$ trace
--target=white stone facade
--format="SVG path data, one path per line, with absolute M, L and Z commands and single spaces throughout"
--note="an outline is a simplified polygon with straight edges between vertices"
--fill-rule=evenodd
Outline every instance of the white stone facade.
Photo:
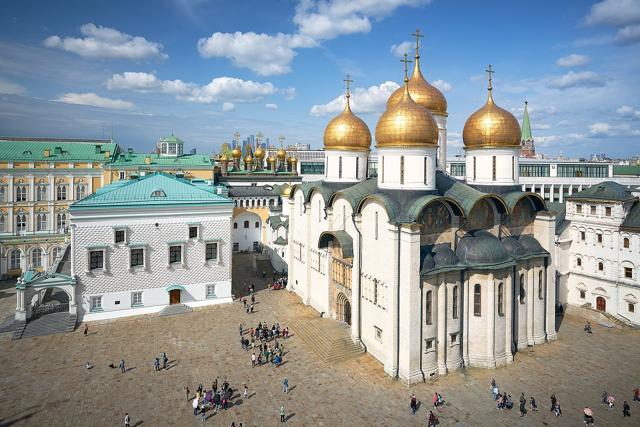
M 325 150 L 325 181 L 330 182 L 360 182 L 367 178 L 368 157 L 369 151 L 354 151 L 332 150 Z
M 465 157 L 466 163 L 466 183 L 472 185 L 479 185 L 502 186 L 518 185 L 519 181 L 519 160 L 520 148 L 509 149 L 507 148 L 495 149 L 489 149 L 485 148 L 471 149 L 467 148 Z
M 378 151 L 379 165 L 378 176 L 378 184 L 380 188 L 393 189 L 402 189 L 433 190 L 435 186 L 436 154 L 438 148 L 434 147 L 407 148 L 380 148 Z

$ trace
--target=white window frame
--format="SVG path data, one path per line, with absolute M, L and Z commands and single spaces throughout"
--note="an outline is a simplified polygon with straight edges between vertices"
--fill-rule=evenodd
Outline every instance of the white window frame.
M 36 230 L 39 231 L 47 231 L 48 227 L 48 221 L 47 214 L 45 213 L 38 213 L 36 216 Z M 44 222 L 42 225 L 41 219 L 44 218 Z
M 75 200 L 80 200 L 86 196 L 86 187 L 84 183 L 77 183 L 75 187 Z
M 45 201 L 48 199 L 47 194 L 47 185 L 45 184 L 37 184 L 36 187 L 36 201 Z
M 9 270 L 13 270 L 20 269 L 21 267 L 21 251 L 18 249 L 13 249 L 8 256 L 8 268 Z
M 436 339 L 434 338 L 427 338 L 425 339 L 424 340 L 424 353 L 430 353 L 436 351 Z
M 5 215 L 0 214 L 0 233 L 6 232 L 6 223 L 7 225 L 6 217 Z
M 107 246 L 98 246 L 94 247 L 86 247 L 86 274 L 95 274 L 96 272 L 100 272 L 107 273 L 108 271 L 107 264 L 108 266 L 107 251 Z M 95 252 L 98 251 L 103 251 L 103 264 L 102 268 L 97 268 L 91 269 L 91 252 Z
M 90 312 L 100 312 L 104 311 L 102 304 L 102 300 L 103 296 L 102 295 L 99 295 L 95 296 L 91 296 L 90 299 Z
M 126 245 L 128 242 L 128 231 L 127 227 L 114 227 L 113 230 L 113 241 L 115 245 Z M 116 239 L 116 232 L 118 231 L 123 231 L 124 233 L 124 240 L 121 242 L 117 242 Z
M 147 249 L 146 245 L 130 245 L 129 248 L 129 268 L 130 270 L 141 269 L 147 269 Z M 131 266 L 131 262 L 132 252 L 133 250 L 137 250 L 140 249 L 144 252 L 143 253 L 142 257 L 143 261 L 142 265 Z
M 374 325 L 374 337 L 378 342 L 382 342 L 382 336 L 383 330 L 380 328 Z
M 452 332 L 454 333 L 449 333 L 449 338 L 450 336 L 449 342 L 450 342 L 449 346 L 451 347 L 455 346 L 460 345 L 460 332 Z
M 24 201 L 28 201 L 28 194 L 26 185 L 21 184 L 16 186 L 16 190 L 15 191 L 16 197 L 15 201 L 18 202 Z
M 187 231 L 187 239 L 192 240 L 201 240 L 201 236 L 202 228 L 200 223 L 188 223 L 187 226 L 188 226 Z M 196 237 L 190 237 L 190 232 L 192 227 L 196 227 L 197 233 Z
M 209 299 L 213 299 L 217 298 L 216 292 L 216 284 L 207 284 L 206 287 L 206 298 Z
M 205 243 L 204 252 L 204 264 L 206 265 L 210 263 L 222 264 L 221 263 L 221 243 L 223 243 L 219 240 L 209 240 L 204 242 Z M 209 244 L 215 244 L 217 245 L 216 252 L 216 257 L 213 259 L 208 259 L 206 258 L 207 254 L 207 245 Z
M 119 171 L 119 179 L 122 180 L 126 179 L 126 172 L 124 171 Z
M 179 265 L 183 267 L 185 266 L 185 243 L 183 242 L 167 242 L 167 267 L 169 268 L 174 267 L 177 265 Z M 170 248 L 174 246 L 180 246 L 181 250 L 181 258 L 180 262 L 171 262 L 170 259 L 171 254 L 170 252 Z
M 16 221 L 15 228 L 16 232 L 20 233 L 21 232 L 26 232 L 28 229 L 28 218 L 26 214 L 24 213 L 18 213 L 15 217 Z M 22 227 L 19 225 L 23 223 Z
M 69 200 L 68 195 L 67 184 L 60 184 L 56 186 L 56 201 L 64 201 Z
M 31 251 L 29 255 L 29 263 L 31 267 L 39 268 L 43 268 L 43 262 L 44 252 L 40 247 L 36 247 L 31 250 Z M 37 252 L 39 255 L 38 259 L 38 263 L 34 262 L 34 256 Z
M 131 297 L 131 307 L 142 307 L 144 306 L 143 293 L 142 291 L 135 291 L 137 292 L 132 292 Z M 136 301 L 137 297 L 139 297 L 139 301 L 137 303 Z

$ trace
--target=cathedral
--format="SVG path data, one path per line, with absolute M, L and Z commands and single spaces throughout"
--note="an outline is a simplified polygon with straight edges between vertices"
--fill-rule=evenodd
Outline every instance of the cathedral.
M 351 111 L 348 77 L 345 110 L 327 124 L 324 134 L 325 168 L 324 180 L 295 184 L 287 200 L 289 220 L 287 261 L 290 290 L 300 296 L 303 302 L 322 314 L 350 325 L 352 340 L 383 364 L 386 373 L 411 385 L 466 367 L 492 368 L 511 363 L 517 350 L 555 339 L 555 269 L 552 260 L 556 218 L 539 195 L 521 191 L 518 162 L 521 148 L 521 129 L 515 117 L 494 102 L 490 65 L 487 102 L 466 120 L 463 136 L 466 159 L 466 179 L 457 180 L 445 173 L 447 136 L 447 101 L 441 92 L 426 81 L 421 72 L 417 41 L 413 71 L 409 79 L 406 56 L 404 85 L 391 95 L 374 131 L 379 162 L 377 176 L 367 176 L 367 161 L 373 140 L 368 126 Z

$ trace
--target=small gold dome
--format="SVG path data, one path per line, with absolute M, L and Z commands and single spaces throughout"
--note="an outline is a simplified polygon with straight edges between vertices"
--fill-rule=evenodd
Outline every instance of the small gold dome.
M 222 153 L 219 157 L 219 161 L 222 162 L 228 162 L 229 160 L 229 159 L 226 153 Z
M 281 147 L 277 152 L 277 158 L 280 160 L 284 160 L 286 157 L 286 151 Z
M 409 93 L 414 102 L 428 109 L 433 113 L 447 115 L 447 102 L 445 97 L 437 88 L 426 81 L 421 72 L 419 62 L 419 55 L 416 53 L 414 68 L 411 78 L 409 80 Z M 404 92 L 404 88 L 400 87 L 390 96 L 387 102 L 387 109 L 401 100 Z
M 352 113 L 349 102 L 350 94 L 346 94 L 346 103 L 344 111 L 329 122 L 325 129 L 323 139 L 325 150 L 364 151 L 370 150 L 371 142 L 371 134 L 369 129 L 364 121 Z
M 292 189 L 292 186 L 287 184 L 282 189 L 282 196 L 287 198 L 290 197 Z
M 272 163 L 276 163 L 277 160 L 276 157 L 272 156 L 270 156 L 267 158 L 267 162 L 271 164 Z
M 242 152 L 239 147 L 238 148 L 237 146 L 233 148 L 232 153 L 232 157 L 235 159 L 240 159 L 242 155 Z
M 297 162 L 297 158 L 293 157 L 291 157 L 289 162 L 292 164 L 296 164 Z
M 265 155 L 265 152 L 262 147 L 259 146 L 256 150 L 254 154 L 257 159 L 263 159 Z
M 438 128 L 436 123 L 428 109 L 414 102 L 409 94 L 407 82 L 405 79 L 404 93 L 402 99 L 398 102 L 389 106 L 380 118 L 377 124 L 375 133 L 377 146 L 378 148 L 401 147 L 409 148 L 413 147 L 438 146 Z
M 245 163 L 252 164 L 254 160 L 252 156 L 250 154 L 246 156 L 245 155 L 244 161 Z
M 520 148 L 520 143 L 521 131 L 517 119 L 508 111 L 496 105 L 493 100 L 492 95 L 492 88 L 490 84 L 488 92 L 488 98 L 486 104 L 470 116 L 465 123 L 463 131 L 463 140 L 465 149 L 484 148 Z

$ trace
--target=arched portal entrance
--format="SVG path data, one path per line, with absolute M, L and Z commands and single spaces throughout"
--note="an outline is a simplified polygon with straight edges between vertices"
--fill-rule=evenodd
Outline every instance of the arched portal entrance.
M 596 309 L 599 311 L 606 311 L 606 301 L 604 297 L 603 297 L 600 296 L 596 298 Z
M 351 306 L 349 301 L 347 297 L 342 293 L 340 293 L 337 298 L 336 310 L 337 318 L 338 320 L 346 323 L 351 326 Z

